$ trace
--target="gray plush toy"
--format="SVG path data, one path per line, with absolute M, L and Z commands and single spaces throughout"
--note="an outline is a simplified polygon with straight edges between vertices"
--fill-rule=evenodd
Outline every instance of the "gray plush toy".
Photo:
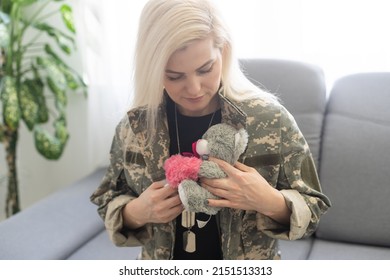
M 199 178 L 221 178 L 226 177 L 225 172 L 215 163 L 207 159 L 210 157 L 221 159 L 233 165 L 246 148 L 248 140 L 248 135 L 245 129 L 238 130 L 229 125 L 221 123 L 211 126 L 206 132 L 201 139 L 194 144 L 194 157 L 190 157 L 179 155 L 171 156 L 164 164 L 164 168 L 166 172 L 166 180 L 171 187 L 178 188 L 180 198 L 187 211 L 196 212 L 202 212 L 211 215 L 215 215 L 221 208 L 208 206 L 207 199 L 219 199 L 197 183 Z

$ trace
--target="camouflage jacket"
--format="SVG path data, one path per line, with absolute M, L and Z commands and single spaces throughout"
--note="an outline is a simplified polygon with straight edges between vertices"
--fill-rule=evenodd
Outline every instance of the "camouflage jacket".
M 295 240 L 312 234 L 317 227 L 320 217 L 330 206 L 330 201 L 322 192 L 311 154 L 307 143 L 290 113 L 282 106 L 276 102 L 267 102 L 261 99 L 256 99 L 240 102 L 234 102 L 220 95 L 221 105 L 222 121 L 238 128 L 245 127 L 249 135 L 249 140 L 246 152 L 242 156 L 240 161 L 255 168 L 272 186 L 280 190 L 292 212 L 289 226 L 283 225 L 255 211 L 248 211 L 225 208 L 217 213 L 221 235 L 221 244 L 224 259 L 280 259 L 280 254 L 277 243 L 277 239 Z M 163 163 L 169 156 L 169 136 L 165 106 L 163 103 L 158 112 L 158 130 L 151 146 L 146 146 L 144 142 L 146 130 L 145 121 L 145 108 L 137 108 L 130 111 L 117 126 L 111 149 L 111 163 L 101 184 L 91 197 L 91 201 L 98 206 L 98 212 L 104 221 L 111 240 L 118 246 L 143 246 L 141 259 L 171 259 L 175 238 L 175 220 L 165 224 L 148 224 L 138 230 L 129 230 L 123 226 L 121 210 L 128 202 L 140 195 L 152 182 L 164 179 Z M 131 138 L 134 144 L 129 144 Z

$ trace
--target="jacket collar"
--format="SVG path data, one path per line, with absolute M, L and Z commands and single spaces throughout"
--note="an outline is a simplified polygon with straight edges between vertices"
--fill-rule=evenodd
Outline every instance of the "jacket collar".
M 247 116 L 245 112 L 240 109 L 240 107 L 227 97 L 223 96 L 220 91 L 219 93 L 221 110 L 222 118 L 222 122 L 230 125 L 238 129 L 242 128 L 246 128 L 246 120 Z

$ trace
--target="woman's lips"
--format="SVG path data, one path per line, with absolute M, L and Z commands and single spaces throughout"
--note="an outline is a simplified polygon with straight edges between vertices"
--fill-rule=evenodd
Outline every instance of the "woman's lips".
M 187 98 L 188 101 L 192 103 L 196 103 L 201 101 L 203 98 L 203 96 L 199 96 L 201 97 L 191 98 Z

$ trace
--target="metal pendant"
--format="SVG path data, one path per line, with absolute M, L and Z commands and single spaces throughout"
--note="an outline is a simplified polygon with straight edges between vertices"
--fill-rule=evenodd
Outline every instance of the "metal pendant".
M 191 211 L 184 210 L 182 213 L 182 218 L 181 222 L 182 226 L 188 229 L 189 229 L 195 225 L 195 212 L 189 212 Z
M 189 252 L 187 253 L 192 253 L 196 251 L 196 237 L 195 233 L 189 230 L 183 233 L 183 247 L 184 251 Z

